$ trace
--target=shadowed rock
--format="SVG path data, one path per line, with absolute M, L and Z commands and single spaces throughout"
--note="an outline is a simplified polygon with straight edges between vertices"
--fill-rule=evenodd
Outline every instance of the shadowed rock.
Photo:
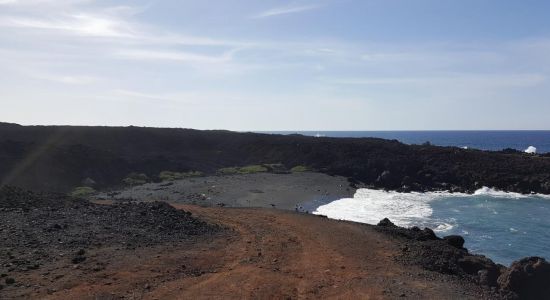
M 397 226 L 388 219 L 389 218 L 384 218 L 384 219 L 380 221 L 377 225 L 378 226 L 385 226 L 383 227 L 388 226 L 393 227 Z
M 544 258 L 536 257 L 528 257 L 515 262 L 498 278 L 498 284 L 501 290 L 511 292 L 520 299 L 548 299 L 550 296 L 550 264 Z
M 465 241 L 463 237 L 458 235 L 451 235 L 443 238 L 448 244 L 459 249 L 462 249 L 464 245 Z
M 437 237 L 430 228 L 421 229 L 415 226 L 409 229 L 396 226 L 387 217 L 378 223 L 377 229 L 404 242 L 401 256 L 397 258 L 407 264 L 418 264 L 426 269 L 443 273 L 457 275 L 485 286 L 497 287 L 504 299 L 547 299 L 550 295 L 550 264 L 544 258 L 534 257 L 525 258 L 513 263 L 509 268 L 496 264 L 490 259 L 481 255 L 470 254 L 464 246 L 464 240 L 461 236 L 455 235 L 448 236 L 442 239 Z
M 296 135 L 277 135 L 220 131 L 125 127 L 19 126 L 0 124 L 0 183 L 15 185 L 35 190 L 68 192 L 92 178 L 96 189 L 119 186 L 129 173 L 145 174 L 154 180 L 160 180 L 157 175 L 164 170 L 199 171 L 205 174 L 214 174 L 221 168 L 270 163 L 277 163 L 281 166 L 267 170 L 275 173 L 284 172 L 297 165 L 329 174 L 347 177 L 355 182 L 382 189 L 407 191 L 448 190 L 464 192 L 472 192 L 484 185 L 502 190 L 525 193 L 533 192 L 550 194 L 550 186 L 547 182 L 550 175 L 550 161 L 543 155 L 532 155 L 519 152 L 494 152 L 425 145 L 406 145 L 397 141 L 369 138 L 319 138 Z M 39 150 L 40 156 L 33 156 Z

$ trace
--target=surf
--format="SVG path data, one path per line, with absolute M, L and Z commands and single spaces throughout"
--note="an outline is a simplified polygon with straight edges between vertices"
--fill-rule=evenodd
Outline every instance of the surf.
M 353 198 L 340 199 L 316 208 L 312 214 L 324 215 L 330 218 L 370 224 L 376 224 L 382 219 L 387 217 L 398 226 L 407 227 L 417 226 L 431 228 L 440 236 L 455 234 L 463 235 L 466 240 L 468 248 L 474 252 L 484 254 L 501 263 L 508 263 L 520 257 L 535 254 L 550 258 L 550 233 L 545 230 L 550 226 L 550 221 L 546 217 L 550 211 L 550 195 L 512 193 L 484 187 L 472 194 L 444 192 L 406 193 L 369 189 L 358 189 Z

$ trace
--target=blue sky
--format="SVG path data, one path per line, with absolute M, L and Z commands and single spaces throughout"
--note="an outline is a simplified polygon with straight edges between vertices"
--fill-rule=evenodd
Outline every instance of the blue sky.
M 169 0 L 157 1 L 37 0 L 0 0 L 0 120 L 25 124 L 118 125 L 245 130 L 395 130 L 450 129 L 550 129 L 550 33 L 550 1 L 460 0 L 418 0 L 222 1 Z

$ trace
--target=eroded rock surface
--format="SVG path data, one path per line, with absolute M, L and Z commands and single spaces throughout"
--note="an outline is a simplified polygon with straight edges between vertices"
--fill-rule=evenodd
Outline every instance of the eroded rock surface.
M 525 258 L 513 263 L 509 268 L 495 263 L 484 256 L 471 254 L 464 246 L 464 238 L 455 235 L 439 238 L 428 228 L 422 230 L 417 227 L 408 229 L 396 226 L 389 219 L 383 219 L 377 226 L 378 230 L 397 238 L 403 242 L 402 255 L 397 259 L 407 264 L 418 264 L 426 269 L 442 273 L 456 275 L 476 282 L 482 285 L 497 288 L 502 298 L 517 299 L 544 299 L 550 295 L 550 264 L 545 259 L 537 257 Z
M 515 296 L 520 299 L 545 299 L 546 297 L 550 297 L 550 264 L 544 258 L 536 257 L 528 257 L 515 262 L 505 271 L 500 276 L 498 279 L 498 284 L 501 289 L 513 293 L 512 298 Z

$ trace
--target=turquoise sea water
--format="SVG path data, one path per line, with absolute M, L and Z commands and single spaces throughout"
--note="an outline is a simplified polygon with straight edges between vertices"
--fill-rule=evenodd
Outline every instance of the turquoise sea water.
M 439 233 L 440 235 L 457 234 L 462 235 L 466 241 L 466 247 L 473 252 L 483 254 L 500 263 L 508 265 L 515 260 L 527 256 L 540 256 L 550 259 L 550 200 L 537 197 L 529 197 L 516 199 L 483 195 L 473 197 L 443 198 L 430 203 L 433 213 L 429 219 L 442 221 L 451 225 L 450 229 Z
M 363 189 L 358 190 L 354 198 L 337 200 L 317 207 L 314 213 L 325 215 L 331 218 L 374 224 L 387 217 L 399 226 L 408 227 L 416 226 L 433 228 L 440 237 L 457 233 L 466 239 L 465 247 L 474 253 L 485 255 L 497 262 L 506 265 L 525 256 L 540 256 L 550 259 L 550 196 L 524 195 L 500 192 L 485 188 L 478 191 L 474 195 L 442 193 L 402 193 Z

